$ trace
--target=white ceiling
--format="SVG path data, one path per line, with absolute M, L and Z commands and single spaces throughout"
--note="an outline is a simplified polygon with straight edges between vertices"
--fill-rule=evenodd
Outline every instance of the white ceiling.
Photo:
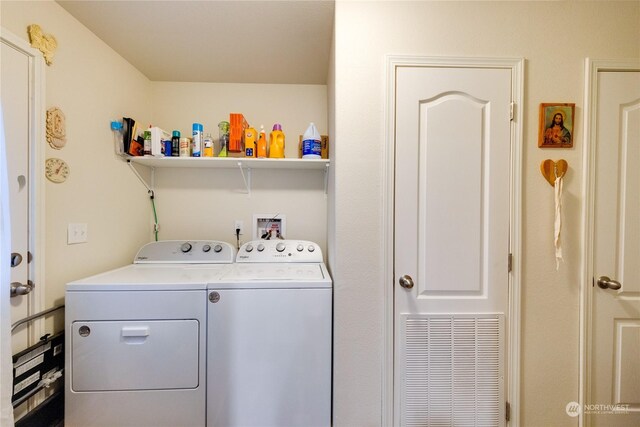
M 326 84 L 334 20 L 334 0 L 299 0 L 279 1 L 212 0 L 136 1 L 72 1 L 56 0 L 62 7 L 151 80 L 160 81 L 243 83 Z

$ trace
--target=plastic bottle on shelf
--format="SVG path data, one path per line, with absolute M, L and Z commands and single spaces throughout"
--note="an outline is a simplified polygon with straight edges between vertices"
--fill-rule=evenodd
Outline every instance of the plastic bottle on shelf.
M 258 158 L 266 158 L 267 156 L 267 145 L 266 136 L 263 125 L 261 125 L 259 139 L 258 139 L 256 152 Z
M 187 137 L 181 137 L 179 140 L 180 145 L 179 148 L 179 157 L 190 157 L 191 155 L 191 139 Z
M 230 125 L 228 121 L 222 121 L 218 123 L 219 133 L 219 141 L 220 149 L 218 157 L 228 157 L 228 145 L 229 141 Z
M 321 159 L 321 137 L 314 123 L 312 121 L 309 126 L 303 135 L 302 146 L 302 158 L 309 159 Z
M 270 134 L 269 158 L 285 158 L 284 152 L 285 144 L 285 136 L 279 123 L 274 124 L 272 132 Z
M 212 138 L 210 133 L 207 133 L 207 134 L 204 139 L 204 143 L 203 156 L 206 157 L 213 157 L 213 149 L 214 151 L 213 142 L 213 138 Z
M 178 157 L 180 154 L 180 131 L 174 130 L 172 133 L 172 138 L 171 143 L 172 149 L 170 154 L 166 154 L 171 156 Z
M 150 130 L 145 130 L 143 133 L 144 138 L 143 153 L 144 156 L 150 156 L 152 155 L 152 151 L 151 146 L 152 145 L 151 132 Z

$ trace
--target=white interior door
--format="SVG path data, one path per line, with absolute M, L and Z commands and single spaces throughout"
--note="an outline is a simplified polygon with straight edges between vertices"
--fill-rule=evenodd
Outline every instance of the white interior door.
M 394 404 L 395 424 L 405 426 L 466 425 L 495 427 L 505 424 L 505 325 L 508 306 L 510 230 L 511 131 L 512 69 L 498 67 L 410 66 L 396 68 L 395 127 L 395 261 Z
M 601 71 L 597 73 L 597 109 L 594 172 L 594 221 L 592 309 L 591 314 L 592 330 L 591 395 L 586 404 L 591 405 L 584 408 L 594 426 L 640 426 L 640 131 L 640 71 Z M 617 409 L 607 405 L 620 405 Z
M 38 246 L 42 241 L 38 234 L 43 231 L 40 223 L 42 216 L 36 214 L 36 207 L 41 210 L 41 197 L 34 184 L 43 176 L 38 169 L 42 166 L 41 156 L 43 113 L 41 101 L 43 61 L 40 52 L 33 49 L 22 39 L 2 29 L 0 40 L 0 98 L 3 110 L 8 169 L 11 231 L 11 252 L 17 256 L 12 256 L 11 283 L 27 284 L 31 282 L 38 284 L 42 263 L 42 254 Z M 11 319 L 12 323 L 40 310 L 43 295 L 42 290 L 11 298 Z M 20 327 L 12 337 L 12 349 L 14 353 L 24 349 L 38 339 L 41 333 L 41 325 L 32 325 L 36 327 Z M 2 292 L 9 292 L 9 284 L 3 284 Z M 7 262 L 11 260 L 5 259 L 0 262 Z

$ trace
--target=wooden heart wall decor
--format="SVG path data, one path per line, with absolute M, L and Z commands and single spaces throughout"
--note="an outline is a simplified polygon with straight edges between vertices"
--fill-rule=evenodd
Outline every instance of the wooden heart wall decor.
M 541 173 L 551 186 L 555 186 L 555 181 L 557 177 L 563 177 L 568 169 L 568 164 L 565 159 L 561 159 L 556 162 L 550 159 L 547 159 L 542 162 L 540 166 Z

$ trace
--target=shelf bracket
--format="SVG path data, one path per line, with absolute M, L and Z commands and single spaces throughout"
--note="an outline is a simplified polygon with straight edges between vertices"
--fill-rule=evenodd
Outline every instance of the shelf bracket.
M 246 190 L 246 194 L 250 195 L 251 193 L 251 168 L 247 168 L 247 173 L 246 177 L 243 169 L 242 162 L 238 161 L 237 164 L 238 166 L 244 182 Z
M 324 191 L 325 197 L 328 193 L 328 185 L 329 169 L 330 165 L 328 164 L 325 165 L 324 176 Z
M 130 160 L 126 160 L 130 168 L 135 175 L 137 177 L 147 190 L 149 194 L 153 195 L 154 192 L 153 187 L 154 189 L 155 179 L 155 168 L 151 166 L 151 185 L 147 184 L 147 183 L 142 177 L 134 166 L 132 162 Z

